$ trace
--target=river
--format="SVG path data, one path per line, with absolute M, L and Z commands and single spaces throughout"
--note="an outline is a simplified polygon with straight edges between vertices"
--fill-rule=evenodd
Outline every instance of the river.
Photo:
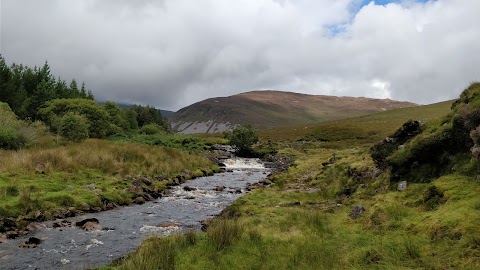
M 27 236 L 8 241 L 0 244 L 0 269 L 83 269 L 106 265 L 136 249 L 145 238 L 154 235 L 167 235 L 193 229 L 198 231 L 201 227 L 201 221 L 219 214 L 223 209 L 245 193 L 245 188 L 248 183 L 255 183 L 265 178 L 269 171 L 263 167 L 259 160 L 238 158 L 225 161 L 227 172 L 216 174 L 212 176 L 198 178 L 178 186 L 172 187 L 172 194 L 141 205 L 134 205 L 98 213 L 94 213 L 67 219 L 73 223 L 89 218 L 97 218 L 104 229 L 95 231 L 87 231 L 74 227 L 52 228 L 53 221 L 42 223 L 43 227 Z M 18 247 L 32 236 L 41 239 L 42 243 L 36 248 L 27 249 Z M 214 191 L 216 186 L 225 186 L 224 191 Z M 190 191 L 184 191 L 185 185 L 197 189 Z

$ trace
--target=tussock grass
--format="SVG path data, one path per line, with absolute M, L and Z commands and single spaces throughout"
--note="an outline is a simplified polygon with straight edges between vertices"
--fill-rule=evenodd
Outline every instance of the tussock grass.
M 177 252 L 177 248 L 174 237 L 168 238 L 161 238 L 155 237 L 147 239 L 139 250 L 127 257 L 117 269 L 122 270 L 150 270 L 154 269 L 171 270 L 175 270 L 175 257 Z
M 212 225 L 208 227 L 207 234 L 208 240 L 215 250 L 219 251 L 223 250 L 227 248 L 237 240 L 239 239 L 243 231 L 243 227 L 240 223 L 235 220 L 223 219 L 216 219 L 212 221 Z
M 180 174 L 187 174 L 191 176 L 199 176 L 204 174 L 199 169 L 210 171 L 214 169 L 212 163 L 204 157 L 198 154 L 193 154 L 177 149 L 128 143 L 120 143 L 104 140 L 91 139 L 81 143 L 72 143 L 47 145 L 14 151 L 0 150 L 0 214 L 0 218 L 23 214 L 32 215 L 38 210 L 46 212 L 48 217 L 59 208 L 75 207 L 85 211 L 92 207 L 103 207 L 102 200 L 106 200 L 121 205 L 131 204 L 132 195 L 128 190 L 133 185 L 131 181 L 124 180 L 126 175 L 142 175 L 157 177 L 153 184 L 160 189 L 165 188 L 165 184 L 159 180 L 172 178 Z
M 93 169 L 109 175 L 119 175 L 123 176 L 131 173 L 138 174 L 155 175 L 157 174 L 168 175 L 185 170 L 193 170 L 200 167 L 207 167 L 210 165 L 207 160 L 196 155 L 192 155 L 185 152 L 169 148 L 155 147 L 129 143 L 115 143 L 103 140 L 96 140 L 92 139 L 78 144 L 73 143 L 58 147 L 39 149 L 25 149 L 17 151 L 0 151 L 0 172 L 32 171 L 49 172 L 77 172 L 82 169 Z

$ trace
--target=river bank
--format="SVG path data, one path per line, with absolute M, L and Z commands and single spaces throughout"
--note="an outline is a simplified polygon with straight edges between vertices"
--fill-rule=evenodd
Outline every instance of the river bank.
M 237 159 L 233 161 L 227 161 L 226 172 L 206 177 L 202 177 L 175 186 L 171 186 L 164 196 L 153 201 L 140 205 L 132 205 L 98 213 L 91 213 L 80 216 L 36 224 L 36 231 L 27 237 L 20 237 L 14 240 L 9 240 L 1 244 L 0 263 L 6 269 L 28 269 L 33 267 L 37 269 L 61 269 L 66 266 L 70 269 L 81 269 L 108 264 L 114 259 L 123 256 L 136 249 L 144 239 L 153 235 L 167 235 L 178 231 L 200 230 L 202 226 L 201 222 L 218 214 L 227 206 L 267 176 L 270 170 L 264 169 L 262 164 L 257 161 L 250 161 Z M 76 227 L 75 223 L 94 219 L 98 220 L 98 226 L 88 230 Z M 18 248 L 28 241 L 30 236 L 40 240 L 41 244 L 31 249 Z

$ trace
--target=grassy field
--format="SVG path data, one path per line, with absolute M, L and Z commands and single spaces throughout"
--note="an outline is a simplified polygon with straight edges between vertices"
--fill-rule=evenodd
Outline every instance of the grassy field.
M 286 172 L 270 177 L 275 184 L 271 188 L 257 189 L 238 200 L 226 210 L 220 219 L 215 220 L 205 233 L 190 233 L 164 238 L 152 238 L 145 242 L 140 249 L 114 264 L 101 269 L 480 269 L 480 233 L 477 228 L 480 221 L 480 182 L 474 177 L 455 172 L 440 177 L 428 183 L 409 183 L 406 191 L 396 191 L 396 183 L 391 183 L 389 171 L 377 171 L 370 156 L 370 146 L 392 133 L 408 119 L 434 120 L 449 111 L 451 101 L 422 107 L 394 110 L 370 116 L 331 122 L 295 129 L 277 129 L 261 132 L 264 146 L 276 147 L 279 153 L 293 156 L 296 164 Z M 356 219 L 350 217 L 351 210 L 360 204 L 364 210 Z
M 160 191 L 176 176 L 180 176 L 186 179 L 201 176 L 218 168 L 200 154 L 196 154 L 172 148 L 145 145 L 136 143 L 89 139 L 82 143 L 56 143 L 52 141 L 28 148 L 16 151 L 0 150 L 0 214 L 0 218 L 15 217 L 22 215 L 32 218 L 40 210 L 48 219 L 60 210 L 71 207 L 81 210 L 88 211 L 94 207 L 104 208 L 105 201 L 121 205 L 130 204 L 133 198 L 142 194 L 135 189 L 135 185 L 141 186 L 136 179 L 146 177 L 152 181 L 149 189 Z
M 430 120 L 439 118 L 449 112 L 452 101 L 438 103 L 429 105 L 407 108 L 394 109 L 371 115 L 307 125 L 260 130 L 259 135 L 262 141 L 281 142 L 290 142 L 306 140 L 324 142 L 323 146 L 327 147 L 330 146 L 334 147 L 344 144 L 348 147 L 352 144 L 372 143 L 382 139 L 396 130 L 405 122 L 410 119 L 419 120 L 425 122 Z

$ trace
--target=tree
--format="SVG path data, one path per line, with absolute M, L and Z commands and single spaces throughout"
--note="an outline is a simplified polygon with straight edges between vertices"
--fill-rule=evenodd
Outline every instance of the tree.
M 0 102 L 7 102 L 14 113 L 22 119 L 29 119 L 34 120 L 38 117 L 37 113 L 38 109 L 44 105 L 46 101 L 59 98 L 81 98 L 94 100 L 93 94 L 85 89 L 85 83 L 79 90 L 75 79 L 68 87 L 65 81 L 58 78 L 58 80 L 51 74 L 49 66 L 47 62 L 40 68 L 36 67 L 32 68 L 14 63 L 10 66 L 7 65 L 5 59 L 0 54 Z
M 258 136 L 255 129 L 249 124 L 245 124 L 233 130 L 230 139 L 229 143 L 235 148 L 238 154 L 242 155 L 246 155 L 252 153 L 252 145 L 258 142 Z
M 109 101 L 107 101 L 103 106 L 103 107 L 106 111 L 110 117 L 110 122 L 118 128 L 112 128 L 112 134 L 108 134 L 111 135 L 117 133 L 118 129 L 122 131 L 129 131 L 130 129 L 130 124 L 127 118 L 126 111 L 120 108 L 116 103 Z
M 103 138 L 108 134 L 110 127 L 110 118 L 105 108 L 98 105 L 95 101 L 87 99 L 55 99 L 46 103 L 38 112 L 41 119 L 51 128 L 53 132 L 60 132 L 61 121 L 59 121 L 64 115 L 70 112 L 73 112 L 80 115 L 85 116 L 88 121 L 89 127 L 89 136 L 93 138 Z
M 88 131 L 89 127 L 87 121 L 87 120 L 84 116 L 76 114 L 72 112 L 68 112 L 61 118 L 60 131 L 60 135 L 69 140 L 75 142 L 80 142 L 88 138 Z

